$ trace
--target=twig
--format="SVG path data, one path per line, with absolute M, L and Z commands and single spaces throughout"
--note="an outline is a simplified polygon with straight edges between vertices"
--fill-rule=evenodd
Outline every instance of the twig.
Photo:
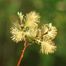
M 25 51 L 28 46 L 26 39 L 24 43 L 24 48 L 23 49 L 20 57 L 18 61 L 17 66 L 20 66 L 21 61 L 23 58 Z

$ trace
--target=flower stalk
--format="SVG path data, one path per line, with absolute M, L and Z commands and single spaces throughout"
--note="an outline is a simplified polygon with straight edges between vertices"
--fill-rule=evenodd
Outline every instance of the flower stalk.
M 21 53 L 20 57 L 18 61 L 17 66 L 20 66 L 20 64 L 24 56 L 25 50 L 27 49 L 28 45 L 27 40 L 25 40 L 24 45 L 24 47 Z

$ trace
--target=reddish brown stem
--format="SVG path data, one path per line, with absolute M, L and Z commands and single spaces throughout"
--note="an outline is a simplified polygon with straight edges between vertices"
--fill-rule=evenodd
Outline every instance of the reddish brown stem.
M 20 66 L 21 60 L 22 60 L 26 49 L 28 45 L 27 46 L 27 41 L 25 39 L 24 47 L 22 51 L 21 55 L 18 61 L 17 66 Z

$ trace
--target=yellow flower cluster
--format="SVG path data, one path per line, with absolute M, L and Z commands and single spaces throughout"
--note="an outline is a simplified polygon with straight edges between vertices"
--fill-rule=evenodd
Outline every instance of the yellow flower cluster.
M 39 28 L 38 35 L 35 40 L 39 43 L 41 44 L 41 52 L 46 54 L 50 53 L 54 53 L 54 52 L 56 49 L 56 47 L 53 41 L 55 38 L 57 34 L 57 30 L 55 26 L 52 26 L 52 23 L 48 23 L 50 24 L 44 24 L 41 28 L 40 30 Z
M 56 47 L 53 42 L 49 40 L 50 41 L 43 41 L 41 44 L 41 52 L 46 54 L 50 53 L 54 53 L 54 52 L 56 49 Z
M 11 37 L 13 41 L 15 41 L 17 44 L 18 42 L 23 40 L 25 36 L 24 32 L 20 30 L 15 27 L 14 29 L 12 26 L 11 31 L 12 37 Z
M 23 41 L 25 38 L 29 39 L 30 38 L 36 41 L 37 42 L 39 42 L 37 43 L 41 45 L 41 52 L 46 54 L 50 53 L 54 53 L 54 52 L 56 49 L 56 47 L 53 41 L 55 38 L 57 34 L 57 30 L 55 26 L 52 26 L 52 23 L 46 24 L 44 24 L 40 26 L 38 25 L 40 22 L 40 18 L 39 14 L 33 11 L 27 14 L 26 15 L 25 17 L 21 12 L 19 13 L 20 12 L 17 13 L 19 17 L 20 21 L 18 23 L 14 23 L 14 24 L 11 28 L 10 34 L 11 32 L 12 36 L 13 37 L 11 37 L 13 41 L 17 42 L 18 44 L 19 41 Z

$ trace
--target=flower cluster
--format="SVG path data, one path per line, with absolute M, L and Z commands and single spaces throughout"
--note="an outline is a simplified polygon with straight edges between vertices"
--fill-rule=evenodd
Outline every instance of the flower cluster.
M 56 47 L 53 41 L 55 38 L 57 34 L 57 30 L 55 26 L 52 26 L 52 23 L 46 24 L 42 24 L 44 25 L 39 26 L 40 21 L 40 17 L 39 14 L 33 11 L 27 14 L 26 15 L 25 17 L 21 12 L 19 12 L 17 13 L 19 17 L 20 21 L 18 23 L 14 23 L 12 27 L 11 26 L 11 31 L 10 32 L 12 35 L 12 37 L 11 37 L 13 41 L 15 41 L 17 43 L 20 41 L 24 41 L 25 38 L 27 38 L 27 40 L 32 39 L 36 41 L 37 43 L 41 45 L 41 52 L 46 54 L 50 53 L 54 53 L 54 52 L 56 49 Z

